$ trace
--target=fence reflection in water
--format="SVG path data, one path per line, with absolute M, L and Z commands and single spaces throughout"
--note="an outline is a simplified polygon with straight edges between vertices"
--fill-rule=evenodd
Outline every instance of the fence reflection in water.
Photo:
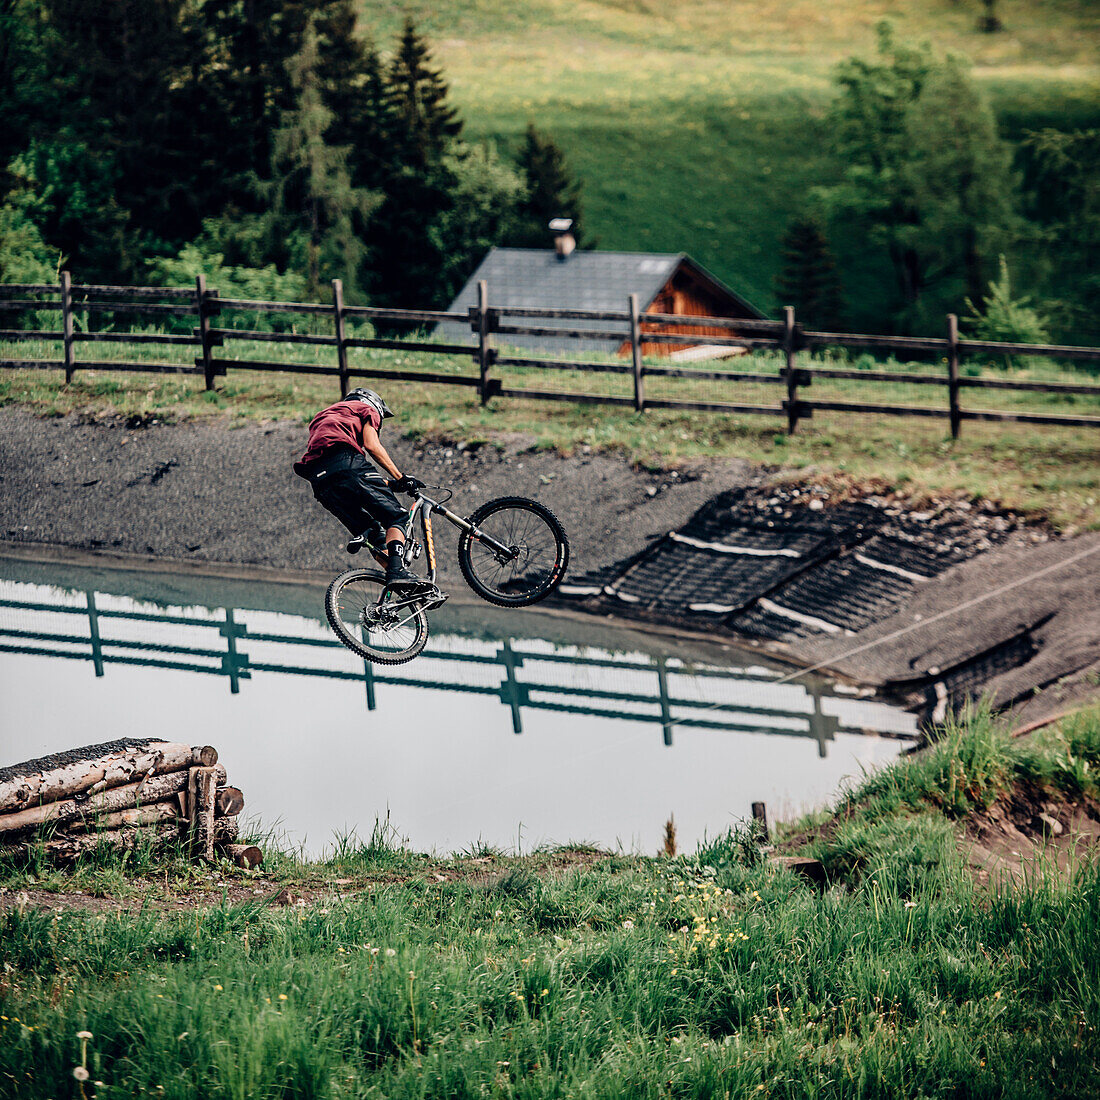
M 4 580 L 0 584 L 0 651 L 90 661 L 101 678 L 109 665 L 134 665 L 226 677 L 233 694 L 257 672 L 363 682 L 367 708 L 374 711 L 380 686 L 391 685 L 495 697 L 509 710 L 514 733 L 523 733 L 523 710 L 539 710 L 656 724 L 669 746 L 676 726 L 722 731 L 764 733 L 815 740 L 822 758 L 837 733 L 866 734 L 907 740 L 916 736 L 913 717 L 866 700 L 833 694 L 823 680 L 808 678 L 805 684 L 775 684 L 782 674 L 763 667 L 730 667 L 686 662 L 676 657 L 558 645 L 533 637 L 511 637 L 493 641 L 459 635 L 440 635 L 414 664 L 395 668 L 361 663 L 334 640 L 323 623 L 300 616 L 243 608 L 168 607 L 87 589 L 78 591 Z

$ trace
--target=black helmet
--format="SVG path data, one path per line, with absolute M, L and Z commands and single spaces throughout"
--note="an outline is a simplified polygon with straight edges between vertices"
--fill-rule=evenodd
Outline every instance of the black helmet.
M 358 388 L 348 393 L 345 400 L 359 400 L 370 404 L 379 414 L 382 419 L 392 417 L 393 413 L 379 394 L 369 389 Z

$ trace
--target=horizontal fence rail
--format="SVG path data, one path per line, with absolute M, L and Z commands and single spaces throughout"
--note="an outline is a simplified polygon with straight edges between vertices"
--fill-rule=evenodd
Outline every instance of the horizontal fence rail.
M 65 271 L 57 284 L 0 284 L 0 343 L 57 342 L 61 357 L 0 357 L 0 368 L 64 371 L 68 383 L 78 370 L 189 374 L 202 374 L 208 391 L 230 370 L 338 377 L 341 397 L 350 390 L 352 378 L 409 381 L 476 388 L 482 405 L 493 397 L 600 404 L 645 409 L 693 410 L 785 417 L 789 433 L 820 411 L 946 419 L 955 438 L 964 421 L 1011 422 L 1053 426 L 1100 427 L 1100 416 L 962 407 L 961 396 L 965 390 L 1014 391 L 1061 396 L 1100 396 L 1100 384 L 972 377 L 959 374 L 966 357 L 1015 355 L 1078 362 L 1100 362 L 1100 347 L 960 340 L 956 317 L 948 314 L 945 338 L 836 333 L 803 329 L 788 306 L 781 321 L 643 312 L 634 294 L 622 310 L 490 305 L 488 284 L 479 283 L 477 303 L 464 310 L 420 310 L 344 305 L 341 281 L 332 281 L 332 303 L 294 303 L 222 297 L 199 276 L 194 288 L 123 287 L 73 283 Z M 779 352 L 783 365 L 777 372 L 645 363 L 645 347 Z M 947 397 L 926 405 L 811 397 L 815 380 L 894 384 L 940 388 Z M 799 354 L 823 348 L 872 349 L 942 360 L 943 368 L 925 371 L 866 370 L 822 365 Z M 195 351 L 193 361 L 172 363 L 79 358 L 76 349 L 87 344 L 188 347 Z M 218 351 L 230 343 L 277 344 L 332 349 L 332 364 L 230 357 Z M 515 338 L 601 342 L 618 352 L 617 362 L 526 354 Z M 347 353 L 355 349 L 381 349 L 456 358 L 461 368 L 454 372 L 354 362 Z M 647 380 L 667 379 L 677 388 L 704 381 L 718 386 L 757 385 L 782 387 L 772 404 L 717 390 L 719 399 L 700 400 L 697 391 L 647 394 Z M 535 375 L 550 376 L 553 371 L 623 379 L 623 393 L 593 392 L 528 385 Z M 287 323 L 331 324 L 331 332 L 270 331 L 227 324 L 222 317 L 233 314 L 287 316 Z M 103 324 L 126 325 L 145 317 L 162 317 L 177 330 L 160 333 L 117 331 Z M 469 343 L 425 339 L 422 329 L 436 324 L 470 329 Z M 347 330 L 348 323 L 368 322 L 375 326 L 373 336 Z M 515 379 L 501 377 L 503 367 L 525 372 Z M 48 317 L 60 315 L 60 329 L 49 327 Z M 20 314 L 31 323 L 17 328 Z
M 816 682 L 795 693 L 788 684 L 777 692 L 765 670 L 686 665 L 675 659 L 622 657 L 551 652 L 514 637 L 502 641 L 490 653 L 452 647 L 425 649 L 423 658 L 440 662 L 422 675 L 410 675 L 363 662 L 362 671 L 352 671 L 348 653 L 322 626 L 296 616 L 286 616 L 286 629 L 276 633 L 253 624 L 249 608 L 208 608 L 202 618 L 139 605 L 119 607 L 120 600 L 89 589 L 52 600 L 37 592 L 21 599 L 20 585 L 7 585 L 0 601 L 0 652 L 90 661 L 98 678 L 112 665 L 141 666 L 226 677 L 233 695 L 258 672 L 364 681 L 369 710 L 375 710 L 378 686 L 387 684 L 448 692 L 494 696 L 510 710 L 513 733 L 523 733 L 523 711 L 549 711 L 661 725 L 664 743 L 671 746 L 673 726 L 731 732 L 761 733 L 815 740 L 822 758 L 837 734 L 866 735 L 913 741 L 916 730 L 884 730 L 841 720 L 821 705 L 828 696 Z M 715 685 L 711 694 L 721 692 L 720 684 L 756 683 L 759 693 L 753 700 L 692 698 L 682 691 L 684 677 Z M 484 684 L 461 669 L 473 665 L 485 667 Z M 301 647 L 320 653 L 315 663 L 305 663 Z M 859 703 L 846 698 L 845 705 L 858 710 Z

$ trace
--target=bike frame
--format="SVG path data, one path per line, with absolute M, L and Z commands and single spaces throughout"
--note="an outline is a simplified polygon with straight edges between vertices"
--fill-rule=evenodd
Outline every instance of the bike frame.
M 514 551 L 483 532 L 464 518 L 449 510 L 441 503 L 418 491 L 405 527 L 406 547 L 404 558 L 405 564 L 409 565 L 413 559 L 412 535 L 418 514 L 421 521 L 424 543 L 428 556 L 428 583 L 435 584 L 437 567 L 431 521 L 432 512 L 438 512 L 454 526 L 486 545 L 500 556 L 511 559 L 516 556 Z

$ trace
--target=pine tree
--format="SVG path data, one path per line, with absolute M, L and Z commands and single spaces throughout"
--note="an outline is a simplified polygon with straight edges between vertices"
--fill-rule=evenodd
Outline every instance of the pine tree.
M 427 42 L 416 30 L 411 18 L 407 18 L 388 75 L 391 111 L 394 122 L 395 153 L 403 168 L 416 172 L 438 165 L 460 137 L 463 125 L 456 109 L 447 102 L 449 91 L 440 69 L 433 67 L 431 52 Z
M 376 195 L 352 184 L 348 168 L 348 147 L 328 144 L 324 137 L 332 127 L 333 115 L 323 102 L 318 71 L 319 60 L 318 35 L 312 23 L 306 29 L 301 49 L 288 66 L 298 97 L 296 106 L 282 114 L 282 123 L 273 136 L 272 177 L 260 190 L 270 201 L 271 249 L 286 247 L 286 262 L 304 262 L 310 293 L 319 296 L 323 279 L 342 278 L 352 295 L 357 287 L 359 266 L 366 250 L 355 230 L 354 217 L 366 218 L 377 203 Z
M 386 75 L 390 158 L 384 187 L 385 201 L 374 218 L 369 235 L 372 297 L 378 302 L 399 307 L 440 304 L 445 298 L 448 288 L 442 275 L 447 264 L 438 223 L 454 205 L 452 194 L 458 184 L 450 162 L 462 150 L 458 140 L 463 126 L 456 110 L 448 103 L 448 89 L 440 71 L 433 67 L 429 46 L 408 19 Z
M 115 165 L 114 192 L 121 207 L 128 214 L 131 238 L 127 250 L 136 257 L 163 239 L 182 239 L 198 230 L 199 222 L 192 199 L 195 189 L 194 120 L 181 109 L 182 93 L 191 83 L 191 60 L 200 45 L 190 31 L 188 0 L 125 0 L 90 6 L 80 0 L 44 0 L 45 16 L 56 32 L 50 64 L 71 81 L 70 101 L 58 129 L 40 134 L 42 144 L 70 148 L 63 161 L 82 148 Z M 81 265 L 88 252 L 61 240 L 51 241 L 72 255 L 74 264 Z M 132 270 L 100 271 L 103 277 L 126 278 L 136 273 Z
M 984 14 L 978 19 L 978 30 L 984 33 L 994 33 L 1004 30 L 1004 25 L 997 13 L 997 0 L 983 0 Z
M 525 183 L 525 195 L 519 204 L 516 216 L 517 226 L 508 236 L 508 243 L 518 247 L 546 248 L 549 240 L 547 224 L 552 218 L 563 217 L 572 219 L 574 236 L 578 246 L 582 245 L 581 223 L 582 219 L 581 186 L 571 176 L 561 150 L 548 135 L 541 134 L 532 123 L 528 123 L 524 143 L 517 160 L 520 173 Z
M 800 321 L 813 328 L 836 332 L 842 324 L 842 303 L 841 284 L 833 254 L 820 223 L 814 217 L 800 216 L 791 221 L 782 242 L 783 267 L 776 281 L 776 294 L 779 307 L 793 305 Z
M 333 114 L 333 125 L 326 139 L 331 143 L 350 146 L 349 162 L 355 185 L 371 189 L 382 188 L 392 164 L 391 139 L 392 130 L 391 107 L 383 64 L 373 44 L 360 33 L 354 0 L 329 0 L 318 18 L 319 48 L 318 74 L 325 104 Z

